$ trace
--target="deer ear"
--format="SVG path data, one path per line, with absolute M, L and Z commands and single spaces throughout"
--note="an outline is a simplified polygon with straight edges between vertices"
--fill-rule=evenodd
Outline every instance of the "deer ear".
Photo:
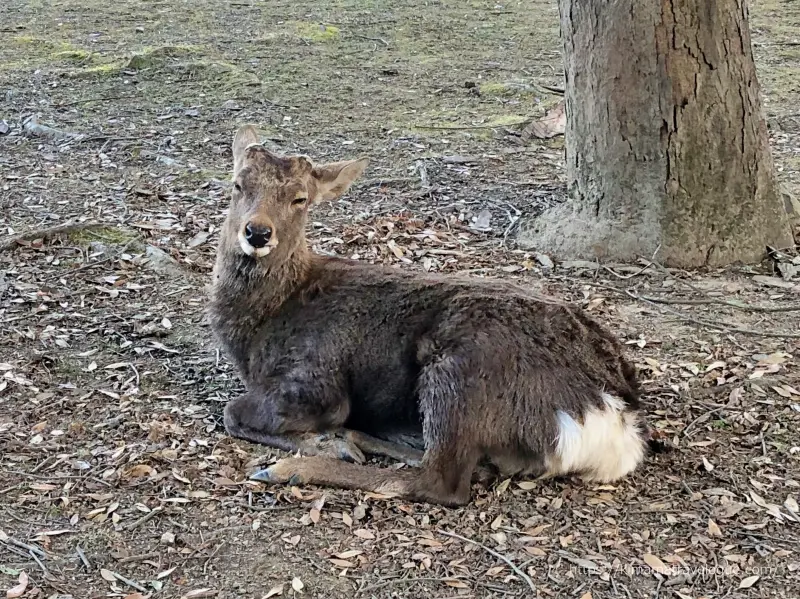
M 235 135 L 232 148 L 234 163 L 234 173 L 240 169 L 243 163 L 245 149 L 250 145 L 259 143 L 259 137 L 257 131 L 254 126 L 248 124 L 239 128 Z
M 369 162 L 369 158 L 362 158 L 357 160 L 345 161 L 314 166 L 312 172 L 317 187 L 315 201 L 336 199 L 345 193 L 356 179 L 363 173 Z

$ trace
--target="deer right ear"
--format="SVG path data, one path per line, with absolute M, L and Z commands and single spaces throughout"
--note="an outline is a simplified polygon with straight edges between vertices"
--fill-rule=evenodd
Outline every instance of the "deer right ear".
M 235 135 L 232 148 L 234 163 L 234 173 L 238 172 L 242 165 L 246 148 L 251 145 L 259 143 L 259 137 L 257 131 L 254 126 L 248 124 L 239 128 Z

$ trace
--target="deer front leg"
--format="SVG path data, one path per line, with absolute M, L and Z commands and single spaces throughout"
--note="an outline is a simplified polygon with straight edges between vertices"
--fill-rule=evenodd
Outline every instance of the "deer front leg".
M 407 464 L 408 466 L 416 467 L 420 466 L 424 455 L 423 451 L 414 448 L 403 444 L 381 439 L 374 437 L 362 432 L 353 430 L 346 429 L 342 432 L 346 439 L 365 454 L 388 457 Z
M 343 404 L 332 404 L 327 411 L 324 405 L 291 401 L 289 406 L 282 405 L 288 398 L 280 393 L 280 385 L 272 392 L 249 392 L 229 402 L 224 409 L 224 422 L 226 430 L 231 436 L 285 451 L 304 455 L 329 457 L 362 464 L 366 458 L 355 443 L 336 432 L 347 415 L 347 406 Z M 291 417 L 283 415 L 291 412 Z

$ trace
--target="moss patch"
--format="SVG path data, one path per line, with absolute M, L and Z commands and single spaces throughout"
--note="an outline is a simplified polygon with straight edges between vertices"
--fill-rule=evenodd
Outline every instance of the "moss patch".
M 145 49 L 142 52 L 133 54 L 126 63 L 125 68 L 137 70 L 162 68 L 170 62 L 179 59 L 184 59 L 191 56 L 201 55 L 203 51 L 202 47 L 186 45 L 177 45 L 175 46 L 165 46 Z
M 340 34 L 339 28 L 330 25 L 326 25 L 315 23 L 299 22 L 295 24 L 296 30 L 299 36 L 306 40 L 316 42 L 328 42 L 337 39 Z
M 87 245 L 94 241 L 98 241 L 116 245 L 123 245 L 137 238 L 136 233 L 128 229 L 113 227 L 103 227 L 101 228 L 94 228 L 81 230 L 73 232 L 68 235 L 68 239 L 72 242 L 79 245 Z
M 69 49 L 54 53 L 51 57 L 56 60 L 75 62 L 89 62 L 94 60 L 95 56 L 92 52 L 80 49 Z

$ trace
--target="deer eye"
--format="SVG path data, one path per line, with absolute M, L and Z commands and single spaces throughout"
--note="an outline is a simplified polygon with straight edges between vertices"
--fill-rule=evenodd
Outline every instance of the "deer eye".
M 234 184 L 234 189 L 239 193 L 243 192 L 242 191 L 242 188 L 240 184 L 237 182 L 235 183 Z
M 301 205 L 307 201 L 307 197 L 299 197 L 301 198 L 296 198 L 292 201 L 292 205 Z

